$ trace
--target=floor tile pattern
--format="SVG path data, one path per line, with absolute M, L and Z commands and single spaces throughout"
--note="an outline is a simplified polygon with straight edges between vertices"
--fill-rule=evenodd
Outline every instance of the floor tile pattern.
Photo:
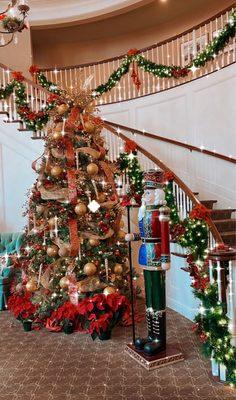
M 150 372 L 144 369 L 124 353 L 124 346 L 131 340 L 131 328 L 116 327 L 111 341 L 98 341 L 93 342 L 89 335 L 79 334 L 66 335 L 62 333 L 51 333 L 45 330 L 24 333 L 21 324 L 17 321 L 7 312 L 0 312 L 0 400 L 201 400 L 236 400 L 236 391 L 223 385 L 212 381 L 209 374 L 209 362 L 200 354 L 198 342 L 191 330 L 191 322 L 173 311 L 168 310 L 167 320 L 168 326 L 168 343 L 178 344 L 185 356 L 185 361 Z M 140 333 L 145 333 L 145 324 L 141 323 L 138 328 Z

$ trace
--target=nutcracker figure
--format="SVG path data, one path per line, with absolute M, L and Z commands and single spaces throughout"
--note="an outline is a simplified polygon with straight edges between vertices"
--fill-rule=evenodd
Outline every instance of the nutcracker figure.
M 139 263 L 143 269 L 145 287 L 146 309 L 146 317 L 148 332 L 147 338 L 138 338 L 135 342 L 135 348 L 139 351 L 143 351 L 145 355 L 152 356 L 166 349 L 166 316 L 165 283 L 165 271 L 170 268 L 169 224 L 169 218 L 170 210 L 166 205 L 164 192 L 163 188 L 164 184 L 164 175 L 163 171 L 151 170 L 144 174 L 145 186 L 144 193 L 142 199 L 142 205 L 139 210 L 138 218 L 139 222 L 139 234 L 126 234 L 126 241 L 143 240 L 139 252 Z

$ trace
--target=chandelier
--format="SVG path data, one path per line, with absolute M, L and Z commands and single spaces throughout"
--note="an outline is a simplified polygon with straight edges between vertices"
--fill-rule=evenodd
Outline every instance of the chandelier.
M 28 15 L 29 9 L 30 9 L 25 0 L 11 0 L 8 5 L 4 12 L 0 12 L 0 32 L 1 36 L 0 41 L 0 47 L 4 47 L 8 45 L 13 41 L 16 45 L 18 41 L 17 34 L 18 32 L 22 32 L 26 27 L 25 20 Z

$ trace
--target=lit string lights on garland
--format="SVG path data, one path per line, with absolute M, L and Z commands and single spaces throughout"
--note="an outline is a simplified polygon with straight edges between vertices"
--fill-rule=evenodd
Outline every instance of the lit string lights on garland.
M 127 139 L 125 142 L 125 152 L 121 153 L 117 161 L 117 165 L 119 170 L 118 176 L 118 183 L 120 179 L 120 174 L 126 174 L 128 179 L 129 185 L 126 191 L 126 194 L 123 194 L 122 199 L 122 203 L 121 201 L 122 206 L 126 206 L 135 204 L 136 205 L 141 205 L 141 200 L 144 189 L 143 186 L 143 173 L 140 166 L 137 156 L 137 145 L 134 141 Z
M 203 353 L 208 357 L 214 357 L 215 362 L 225 367 L 226 373 L 226 380 L 232 387 L 236 386 L 236 349 L 231 343 L 231 336 L 229 328 L 229 320 L 225 305 L 219 298 L 216 266 L 213 266 L 213 273 L 214 279 L 210 282 L 209 274 L 208 245 L 208 229 L 207 224 L 209 216 L 209 211 L 203 205 L 199 204 L 190 212 L 189 217 L 183 221 L 180 221 L 176 204 L 173 192 L 173 182 L 174 176 L 167 172 L 165 193 L 168 206 L 171 210 L 171 235 L 173 240 L 189 251 L 187 259 L 188 265 L 188 271 L 192 279 L 192 285 L 195 295 L 200 301 L 199 313 L 195 317 L 195 322 L 193 329 L 197 334 L 202 344 Z M 218 248 L 223 247 L 225 245 L 219 245 Z M 225 268 L 229 268 L 226 263 Z
M 150 73 L 159 78 L 178 78 L 187 76 L 192 70 L 193 74 L 198 68 L 202 67 L 209 61 L 213 60 L 222 49 L 228 44 L 229 40 L 235 36 L 236 32 L 236 9 L 231 14 L 229 21 L 222 30 L 218 32 L 217 36 L 210 42 L 202 52 L 200 52 L 192 62 L 184 68 L 180 66 L 172 66 L 161 64 L 157 64 L 147 59 L 141 55 L 137 49 L 133 49 L 129 50 L 120 67 L 111 74 L 106 83 L 100 85 L 94 89 L 93 94 L 94 98 L 98 97 L 114 88 L 120 81 L 122 77 L 128 73 L 132 64 L 133 68 L 131 79 L 139 91 L 141 83 L 138 74 L 138 67 L 146 72 Z M 4 87 L 0 87 L 0 100 L 6 99 L 16 90 L 15 100 L 17 107 L 17 111 L 23 122 L 25 122 L 27 129 L 33 131 L 42 130 L 48 121 L 49 117 L 49 111 L 59 104 L 59 97 L 62 92 L 55 83 L 47 79 L 37 66 L 31 66 L 29 70 L 35 81 L 39 83 L 44 88 L 55 95 L 47 100 L 47 105 L 37 112 L 31 110 L 27 101 L 26 88 L 23 82 L 25 79 L 21 73 L 17 71 L 13 72 L 13 80 Z
M 179 217 L 178 209 L 176 205 L 173 189 L 174 174 L 168 170 L 165 174 L 165 198 L 168 206 L 171 210 L 171 236 L 172 240 L 188 250 L 189 254 L 187 257 L 188 271 L 192 279 L 192 287 L 195 295 L 200 301 L 199 313 L 195 316 L 195 323 L 192 328 L 197 334 L 202 344 L 202 349 L 205 356 L 210 357 L 214 356 L 214 361 L 220 365 L 224 365 L 226 372 L 226 381 L 232 386 L 236 386 L 236 349 L 231 344 L 231 335 L 229 329 L 229 319 L 226 313 L 226 307 L 219 299 L 217 276 L 215 265 L 213 273 L 215 280 L 210 283 L 209 272 L 208 247 L 208 227 L 207 223 L 210 216 L 209 210 L 204 206 L 200 204 L 196 205 L 185 220 L 181 221 Z M 136 175 L 140 173 L 141 169 L 139 165 L 136 173 L 133 168 L 129 168 L 129 156 L 136 150 L 135 142 L 129 140 L 125 147 L 126 152 L 122 153 L 118 161 L 121 171 L 127 170 L 129 178 L 134 181 Z M 129 193 L 123 197 L 123 201 L 127 204 L 132 204 L 133 193 Z M 139 192 L 143 193 L 143 184 L 141 178 L 139 181 Z

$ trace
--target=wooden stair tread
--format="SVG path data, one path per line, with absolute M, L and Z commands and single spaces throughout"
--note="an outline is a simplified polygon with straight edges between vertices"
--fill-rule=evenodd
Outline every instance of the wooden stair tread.
M 234 236 L 235 235 L 236 237 L 236 230 L 232 231 L 223 232 L 222 231 L 221 236 Z
M 217 203 L 217 200 L 213 200 L 209 199 L 210 200 L 201 200 L 200 199 L 201 203 L 207 202 L 210 202 Z
M 225 219 L 221 219 L 215 220 L 215 224 L 222 223 L 226 223 L 232 221 L 232 222 L 236 222 L 236 218 L 229 218 Z
M 20 120 L 7 120 L 3 122 L 7 123 L 22 123 L 22 121 Z

